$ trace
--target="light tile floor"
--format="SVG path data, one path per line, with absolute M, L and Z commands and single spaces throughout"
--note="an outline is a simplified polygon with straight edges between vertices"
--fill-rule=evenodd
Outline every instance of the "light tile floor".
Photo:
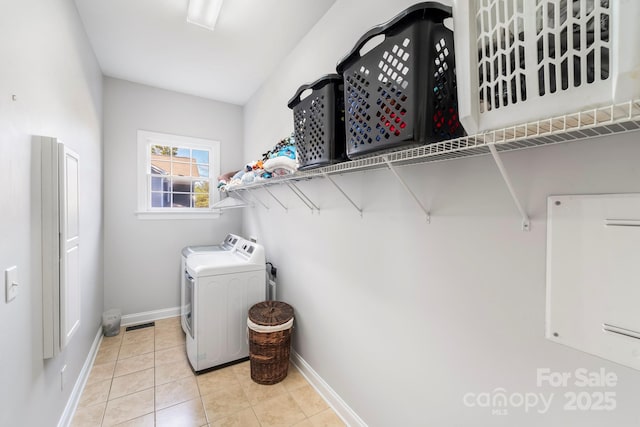
M 184 335 L 178 317 L 155 321 L 155 326 L 126 332 L 124 327 L 116 337 L 104 337 L 95 360 L 72 422 L 72 427 L 113 426 L 228 427 L 232 426 L 243 427 L 296 426 L 298 427 L 344 426 L 342 421 L 308 383 L 296 368 L 290 364 L 288 376 L 280 383 L 269 386 L 260 385 L 251 381 L 249 361 L 197 376 L 193 374 L 186 356 Z

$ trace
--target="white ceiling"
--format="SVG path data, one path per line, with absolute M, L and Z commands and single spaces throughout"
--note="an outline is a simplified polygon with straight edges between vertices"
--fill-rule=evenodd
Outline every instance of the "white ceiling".
M 104 74 L 109 76 L 180 92 L 241 105 L 245 104 L 266 78 L 333 4 L 336 0 L 225 0 L 214 32 L 186 23 L 188 0 L 74 0 L 94 51 Z

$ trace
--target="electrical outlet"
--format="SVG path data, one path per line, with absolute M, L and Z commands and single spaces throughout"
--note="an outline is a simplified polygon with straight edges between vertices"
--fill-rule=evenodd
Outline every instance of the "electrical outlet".
M 18 273 L 17 266 L 13 266 L 5 270 L 5 288 L 6 302 L 9 302 L 16 298 L 18 291 Z

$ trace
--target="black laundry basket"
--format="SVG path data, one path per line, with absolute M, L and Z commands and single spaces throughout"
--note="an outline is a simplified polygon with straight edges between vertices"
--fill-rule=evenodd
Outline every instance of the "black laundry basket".
M 343 78 L 335 73 L 324 76 L 312 83 L 301 86 L 293 97 L 288 101 L 288 107 L 293 110 L 294 120 L 294 136 L 300 170 L 319 167 L 346 160 L 345 145 Z M 309 95 L 303 98 L 302 97 L 307 91 L 312 91 Z
M 355 158 L 453 138 L 464 135 L 464 130 L 459 123 L 453 39 L 453 32 L 444 25 L 444 20 L 451 17 L 451 8 L 435 2 L 418 3 L 407 9 L 386 23 L 373 28 L 363 35 L 352 50 L 337 65 L 338 72 L 343 74 L 344 80 L 346 146 L 348 158 Z M 361 56 L 360 52 L 370 39 L 384 34 L 384 41 Z

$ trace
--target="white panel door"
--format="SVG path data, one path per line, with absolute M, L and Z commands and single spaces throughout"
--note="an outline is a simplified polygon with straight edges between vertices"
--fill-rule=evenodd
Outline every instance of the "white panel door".
M 61 349 L 65 348 L 80 325 L 80 295 L 81 291 L 79 278 L 80 268 L 79 250 L 80 246 L 79 225 L 79 156 L 65 146 L 59 152 L 59 157 L 60 212 L 60 333 L 60 343 Z

